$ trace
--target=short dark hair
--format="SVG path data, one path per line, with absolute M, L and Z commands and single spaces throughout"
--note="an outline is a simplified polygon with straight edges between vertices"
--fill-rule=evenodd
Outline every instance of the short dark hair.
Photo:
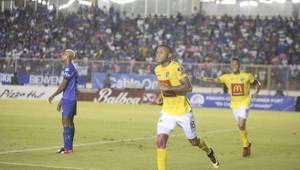
M 160 44 L 162 45 L 158 45 L 155 49 L 155 53 L 156 52 L 158 48 L 162 47 L 168 49 L 169 53 L 172 54 L 173 52 L 172 48 L 169 46 L 164 44 Z
M 234 57 L 230 59 L 232 60 L 230 61 L 235 61 L 240 62 L 240 59 L 238 57 Z

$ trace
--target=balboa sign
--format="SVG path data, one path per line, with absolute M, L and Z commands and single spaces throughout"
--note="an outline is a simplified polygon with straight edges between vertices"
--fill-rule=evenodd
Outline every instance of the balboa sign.
M 139 104 L 143 103 L 152 104 L 154 103 L 156 98 L 159 93 L 157 92 L 145 91 L 141 89 L 128 89 L 120 90 L 116 89 L 104 88 L 105 89 L 97 90 L 80 90 L 79 93 L 78 100 L 83 101 L 91 101 L 104 103 L 108 103 L 115 104 L 115 103 L 122 104 Z
M 97 102 L 109 103 L 113 103 L 128 104 L 140 104 L 142 100 L 142 93 L 135 93 L 134 91 L 128 92 L 130 91 L 114 91 L 114 94 L 112 90 L 113 89 L 105 88 L 101 90 L 100 90 L 98 94 L 99 96 L 93 99 Z

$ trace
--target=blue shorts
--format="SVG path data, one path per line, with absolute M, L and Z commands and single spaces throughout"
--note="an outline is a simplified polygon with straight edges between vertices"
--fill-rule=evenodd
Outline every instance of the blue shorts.
M 62 113 L 64 117 L 68 117 L 69 118 L 75 116 L 77 112 L 77 103 L 76 99 L 75 101 L 70 100 L 62 99 L 62 109 L 63 113 Z

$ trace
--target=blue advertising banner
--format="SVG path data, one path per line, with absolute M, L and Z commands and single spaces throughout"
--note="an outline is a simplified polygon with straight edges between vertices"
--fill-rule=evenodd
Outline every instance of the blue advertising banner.
M 121 74 L 119 73 L 115 73 L 117 74 L 110 74 L 109 76 L 110 84 L 111 84 L 110 88 L 118 89 L 133 88 L 139 88 L 147 90 L 153 90 L 157 88 L 157 80 L 155 76 L 156 75 L 148 75 L 128 74 L 125 73 Z M 106 73 L 94 72 L 92 75 L 92 80 L 93 88 L 95 88 L 100 89 L 104 87 L 104 81 L 108 75 Z
M 38 75 L 20 74 L 18 74 L 17 77 L 19 84 L 23 84 L 40 85 L 59 85 L 62 80 L 62 77 L 60 76 L 54 76 Z M 0 80 L 1 84 L 11 84 L 11 80 L 14 75 L 10 73 L 0 73 Z M 82 75 L 78 77 L 78 81 L 79 85 L 85 85 L 86 83 L 86 76 Z
M 260 96 L 252 99 L 252 102 L 251 109 L 263 110 L 290 111 L 295 111 L 296 99 L 296 97 L 286 96 Z M 229 108 L 230 106 L 230 96 L 223 94 L 214 94 L 194 93 L 189 93 L 190 103 L 191 101 L 192 106 L 197 108 L 201 107 L 216 108 Z

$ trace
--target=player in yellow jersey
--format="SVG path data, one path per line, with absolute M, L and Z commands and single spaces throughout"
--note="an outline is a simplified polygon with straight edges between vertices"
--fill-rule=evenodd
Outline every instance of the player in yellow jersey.
M 171 60 L 172 51 L 170 47 L 163 45 L 159 45 L 156 50 L 156 61 L 158 64 L 155 69 L 155 73 L 159 81 L 159 87 L 161 91 L 160 97 L 158 97 L 157 102 L 158 104 L 162 104 L 162 108 L 159 119 L 157 125 L 157 162 L 158 170 L 166 170 L 166 149 L 168 138 L 171 133 L 176 126 L 176 125 L 180 126 L 183 130 L 190 143 L 194 146 L 196 146 L 205 151 L 210 160 L 215 168 L 219 168 L 219 163 L 212 148 L 208 147 L 203 139 L 198 137 L 196 131 L 196 126 L 194 117 L 192 113 L 192 109 L 187 97 L 187 93 L 192 91 L 192 86 L 189 79 L 187 75 L 183 70 L 182 66 L 178 63 Z
M 238 58 L 232 58 L 230 64 L 232 73 L 228 74 L 224 74 L 217 78 L 199 77 L 200 80 L 208 82 L 217 83 L 224 83 L 227 87 L 229 93 L 231 97 L 231 107 L 234 116 L 237 122 L 238 128 L 239 128 L 243 144 L 243 157 L 247 157 L 250 156 L 251 152 L 250 148 L 251 144 L 249 141 L 246 128 L 246 122 L 248 117 L 251 101 L 251 97 L 255 97 L 258 95 L 261 88 L 261 84 L 252 74 L 243 72 L 240 71 L 240 62 Z M 250 95 L 250 88 L 253 84 L 256 88 L 256 92 L 252 95 Z

